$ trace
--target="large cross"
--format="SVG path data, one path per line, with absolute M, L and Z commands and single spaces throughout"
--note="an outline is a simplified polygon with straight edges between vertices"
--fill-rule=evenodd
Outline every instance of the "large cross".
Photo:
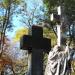
M 21 49 L 28 50 L 31 54 L 32 52 L 32 60 L 31 71 L 31 75 L 43 75 L 43 52 L 48 53 L 51 49 L 51 40 L 47 38 L 44 38 L 43 35 L 43 28 L 38 26 L 32 26 L 31 30 L 32 28 L 31 32 L 32 30 L 32 35 L 24 35 L 21 39 L 20 45 Z

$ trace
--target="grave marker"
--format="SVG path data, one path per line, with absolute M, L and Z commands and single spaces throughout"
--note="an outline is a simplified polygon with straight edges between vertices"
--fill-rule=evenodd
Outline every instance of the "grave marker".
M 31 69 L 32 67 L 31 72 L 32 74 L 30 75 L 43 75 L 43 52 L 48 53 L 50 51 L 51 47 L 51 40 L 47 38 L 44 38 L 43 35 L 43 28 L 38 26 L 32 26 L 32 35 L 24 35 L 21 39 L 21 43 L 20 41 L 21 46 L 20 44 L 21 49 L 28 50 L 30 54 L 31 52 L 32 54 L 32 59 L 31 64 L 32 62 Z

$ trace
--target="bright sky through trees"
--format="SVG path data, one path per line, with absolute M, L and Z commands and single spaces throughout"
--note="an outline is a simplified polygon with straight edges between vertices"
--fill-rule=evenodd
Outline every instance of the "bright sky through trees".
M 22 16 L 20 15 L 17 16 L 15 14 L 13 15 L 13 25 L 15 26 L 13 27 L 13 31 L 10 32 L 7 32 L 7 34 L 9 38 L 12 38 L 15 35 L 16 30 L 18 30 L 19 28 L 25 27 L 25 25 L 20 21 L 21 20 Z M 26 3 L 27 3 L 27 9 L 28 11 L 31 12 L 33 8 L 34 5 L 37 6 L 35 5 L 35 2 L 37 5 L 39 5 L 38 8 L 39 9 L 39 6 L 43 6 L 43 1 L 42 0 L 26 0 Z M 39 11 L 40 12 L 39 14 L 43 14 L 41 11 Z M 34 4 L 34 5 L 33 4 Z M 38 10 L 37 10 L 38 11 Z M 37 14 L 37 13 L 36 13 Z M 10 36 L 10 37 L 9 36 Z

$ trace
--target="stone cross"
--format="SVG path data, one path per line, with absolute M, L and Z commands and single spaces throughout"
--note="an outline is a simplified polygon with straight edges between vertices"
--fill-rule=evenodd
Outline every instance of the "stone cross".
M 51 40 L 47 38 L 44 38 L 43 35 L 43 28 L 38 26 L 32 26 L 31 30 L 32 28 L 31 32 L 32 30 L 32 35 L 24 35 L 21 39 L 20 45 L 21 49 L 28 50 L 30 54 L 31 52 L 32 54 L 31 67 L 31 75 L 43 75 L 43 52 L 48 53 L 51 49 Z

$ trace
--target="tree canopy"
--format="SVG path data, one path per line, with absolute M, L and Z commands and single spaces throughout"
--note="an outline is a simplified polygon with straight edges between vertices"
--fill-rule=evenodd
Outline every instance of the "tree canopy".
M 66 31 L 65 32 L 70 34 L 67 35 L 71 38 L 73 38 L 73 37 L 75 34 L 74 30 L 74 26 L 72 25 L 75 25 L 75 0 L 68 0 L 70 1 L 66 0 L 43 0 L 45 8 L 46 8 L 46 17 L 47 15 L 46 21 L 50 22 L 50 16 L 51 13 L 55 13 L 58 11 L 56 10 L 59 5 L 61 6 L 61 17 L 62 27 L 62 31 Z M 56 25 L 56 22 L 55 22 L 52 24 L 50 23 L 50 27 L 51 25 L 54 29 L 56 27 L 53 25 Z
M 14 38 L 13 39 L 14 42 L 19 42 L 21 37 L 24 35 L 27 35 L 28 33 L 28 29 L 26 28 L 22 28 L 17 30 Z
M 1 0 L 0 3 L 0 12 L 1 10 L 0 15 L 0 41 L 1 39 L 0 44 L 0 48 L 1 52 L 0 50 L 0 56 L 1 56 L 3 52 L 4 42 L 6 35 L 7 28 L 8 29 L 13 30 L 11 29 L 13 26 L 13 24 L 12 19 L 14 14 L 17 13 L 18 14 L 16 10 L 18 5 L 20 5 L 22 2 L 22 0 Z M 20 11 L 20 10 L 19 9 L 19 11 Z M 16 12 L 15 13 L 15 11 L 16 11 Z

